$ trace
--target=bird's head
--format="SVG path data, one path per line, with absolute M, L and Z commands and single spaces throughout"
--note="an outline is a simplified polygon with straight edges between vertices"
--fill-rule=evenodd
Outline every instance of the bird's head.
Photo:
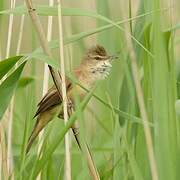
M 100 46 L 101 45 L 97 45 L 92 47 L 87 51 L 87 52 L 84 58 L 84 63 L 87 67 L 89 72 L 90 71 L 92 74 L 92 75 L 97 77 L 97 79 L 103 79 L 107 77 L 108 76 L 112 66 L 111 64 L 113 60 L 119 58 L 116 56 L 112 56 L 108 55 L 104 47 Z

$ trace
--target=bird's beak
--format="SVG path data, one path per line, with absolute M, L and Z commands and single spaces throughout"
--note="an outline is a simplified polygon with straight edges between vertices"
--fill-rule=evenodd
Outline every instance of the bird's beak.
M 113 61 L 119 58 L 119 56 L 115 55 L 111 55 L 113 56 L 109 56 L 110 61 Z

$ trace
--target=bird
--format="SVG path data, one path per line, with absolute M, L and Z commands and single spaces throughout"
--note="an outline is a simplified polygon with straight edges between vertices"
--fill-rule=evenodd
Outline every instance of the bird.
M 84 55 L 80 64 L 77 68 L 74 69 L 72 73 L 78 81 L 82 86 L 80 86 L 78 84 L 74 85 L 66 76 L 66 86 L 67 96 L 70 100 L 72 107 L 74 103 L 73 93 L 77 93 L 81 101 L 87 92 L 81 87 L 83 86 L 87 89 L 91 89 L 95 84 L 98 80 L 102 80 L 106 78 L 109 74 L 112 67 L 112 62 L 114 59 L 118 59 L 118 57 L 113 55 L 109 55 L 104 47 L 100 45 L 95 45 L 91 47 L 90 47 Z M 62 98 L 60 97 L 55 85 L 53 85 L 38 104 L 38 107 L 36 112 L 33 118 L 37 117 L 37 119 L 31 134 L 28 140 L 26 148 L 26 153 L 28 153 L 34 141 L 43 128 L 57 115 L 58 117 L 63 119 L 63 117 Z

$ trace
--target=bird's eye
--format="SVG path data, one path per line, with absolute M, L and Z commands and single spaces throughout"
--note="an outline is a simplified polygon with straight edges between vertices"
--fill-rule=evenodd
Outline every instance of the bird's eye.
M 98 56 L 95 57 L 96 60 L 100 60 L 101 58 Z

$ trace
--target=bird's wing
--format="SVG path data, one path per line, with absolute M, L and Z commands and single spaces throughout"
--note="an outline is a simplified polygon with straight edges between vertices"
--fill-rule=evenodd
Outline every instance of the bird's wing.
M 52 108 L 57 105 L 62 103 L 62 97 L 59 97 L 59 94 L 54 84 L 48 91 L 46 94 L 38 104 L 38 109 L 34 117 L 35 117 L 44 112 L 51 109 Z M 67 91 L 72 87 L 72 83 L 67 79 L 66 80 L 66 91 Z

